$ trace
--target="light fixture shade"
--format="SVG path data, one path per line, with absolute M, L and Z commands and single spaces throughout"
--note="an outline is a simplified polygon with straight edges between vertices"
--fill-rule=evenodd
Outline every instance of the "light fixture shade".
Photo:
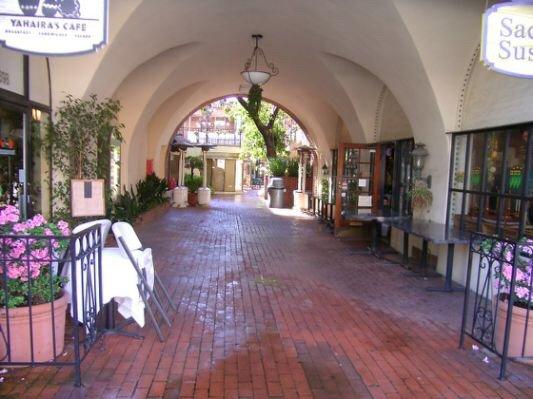
M 243 71 L 242 70 L 241 75 L 245 81 L 253 85 L 258 85 L 260 86 L 266 84 L 269 80 L 271 76 L 271 74 L 267 72 L 259 71 Z
M 428 151 L 425 149 L 425 145 L 420 143 L 415 145 L 415 148 L 411 151 L 411 155 L 413 162 L 413 166 L 415 173 L 419 177 L 420 177 L 420 173 L 424 166 L 424 162 L 425 158 L 429 155 Z

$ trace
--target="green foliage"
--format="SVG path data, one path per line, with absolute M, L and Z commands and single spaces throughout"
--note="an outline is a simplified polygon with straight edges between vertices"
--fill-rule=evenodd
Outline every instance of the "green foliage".
M 51 160 L 51 166 L 55 173 L 51 184 L 53 188 L 52 197 L 51 212 L 53 219 L 62 218 L 72 221 L 70 217 L 70 179 L 104 179 L 109 183 L 111 160 L 111 140 L 122 141 L 122 130 L 125 126 L 118 121 L 118 115 L 121 109 L 120 102 L 112 99 L 98 100 L 96 95 L 92 95 L 86 100 L 75 98 L 71 95 L 67 95 L 55 113 L 56 123 L 50 121 L 43 144 L 45 150 Z M 107 187 L 105 195 L 107 205 L 111 202 L 111 187 Z
M 125 186 L 123 193 L 118 194 L 113 203 L 113 207 L 112 216 L 113 221 L 125 221 L 131 223 L 133 223 L 142 212 L 137 196 L 133 189 L 130 191 L 128 191 Z
M 191 169 L 191 175 L 194 175 L 194 169 L 202 170 L 203 166 L 203 162 L 202 157 L 198 156 L 187 156 L 186 159 L 187 166 Z
M 423 210 L 431 206 L 433 199 L 432 193 L 424 182 L 419 180 L 415 182 L 414 186 L 409 190 L 407 194 L 411 201 L 413 210 Z
M 184 185 L 189 189 L 187 190 L 191 193 L 196 193 L 201 186 L 202 186 L 203 180 L 201 176 L 187 175 L 184 178 Z
M 269 170 L 271 175 L 275 177 L 282 177 L 285 175 L 287 168 L 287 158 L 277 157 L 275 158 L 271 158 L 268 160 L 269 164 Z
M 292 177 L 296 177 L 298 176 L 299 168 L 299 163 L 298 159 L 294 158 L 292 158 L 287 161 L 287 176 Z
M 321 180 L 321 198 L 324 203 L 327 203 L 329 198 L 329 182 L 328 178 L 324 177 Z
M 153 172 L 144 179 L 139 181 L 135 186 L 135 190 L 132 188 L 128 189 L 124 187 L 123 193 L 118 194 L 112 206 L 112 219 L 115 221 L 126 221 L 132 224 L 142 213 L 168 201 L 165 196 L 168 189 L 166 180 L 158 178 Z
M 229 102 L 225 111 L 227 116 L 234 120 L 240 119 L 242 135 L 243 139 L 241 149 L 241 159 L 263 160 L 267 160 L 265 141 L 254 122 L 250 117 L 245 109 L 241 107 L 238 103 Z M 272 129 L 275 140 L 275 147 L 278 155 L 281 156 L 287 154 L 285 143 L 285 138 L 286 132 L 284 126 L 284 120 L 289 119 L 291 117 L 281 110 L 280 110 Z M 259 118 L 266 124 L 272 112 L 273 105 L 262 102 L 259 112 Z
M 59 298 L 62 286 L 67 282 L 67 278 L 56 275 L 52 276 L 47 268 L 43 268 L 39 276 L 31 280 L 31 305 L 37 305 L 47 303 Z M 7 279 L 7 290 L 8 294 L 7 303 L 7 308 L 12 308 L 25 306 L 29 306 L 29 296 L 30 284 L 26 281 L 19 279 Z M 6 306 L 5 290 L 0 290 L 0 306 Z
M 161 179 L 156 176 L 154 172 L 142 180 L 140 180 L 136 185 L 136 190 L 138 202 L 142 212 L 146 211 L 162 203 L 166 202 L 165 194 L 168 189 L 167 183 L 165 179 Z
M 258 115 L 262 104 L 262 88 L 258 85 L 252 85 L 250 89 L 248 94 L 249 108 L 250 113 L 251 113 L 256 116 Z

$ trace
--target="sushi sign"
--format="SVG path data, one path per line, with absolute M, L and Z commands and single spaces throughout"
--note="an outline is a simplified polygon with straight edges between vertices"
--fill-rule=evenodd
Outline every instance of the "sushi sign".
M 517 77 L 533 78 L 533 0 L 526 1 L 522 0 L 496 4 L 489 8 L 483 15 L 483 26 L 481 52 L 481 60 L 492 70 L 505 74 Z
M 94 52 L 106 44 L 108 37 L 108 0 L 1 0 L 0 5 L 0 44 L 7 48 L 37 55 L 70 55 Z

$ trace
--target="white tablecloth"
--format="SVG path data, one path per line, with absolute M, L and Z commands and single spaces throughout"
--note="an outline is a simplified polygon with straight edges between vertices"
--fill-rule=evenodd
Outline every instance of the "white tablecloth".
M 121 315 L 126 318 L 132 317 L 142 328 L 145 322 L 144 315 L 144 304 L 142 300 L 137 287 L 138 281 L 138 276 L 134 268 L 129 259 L 122 254 L 120 248 L 104 248 L 102 252 L 102 292 L 103 304 L 109 303 L 113 298 L 118 305 L 118 310 Z M 154 275 L 152 252 L 149 247 L 148 249 L 132 251 L 132 253 L 138 263 L 140 268 L 145 270 L 149 287 L 153 289 Z M 83 311 L 81 277 L 81 266 L 77 264 L 77 293 L 78 321 L 83 323 Z M 71 269 L 70 264 L 66 264 L 64 274 L 69 280 L 64 289 L 71 298 L 72 294 Z M 73 315 L 72 308 L 71 315 Z

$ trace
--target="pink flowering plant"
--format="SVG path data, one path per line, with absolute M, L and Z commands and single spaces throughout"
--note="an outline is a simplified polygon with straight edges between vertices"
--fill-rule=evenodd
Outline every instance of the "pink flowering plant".
M 513 305 L 525 308 L 533 308 L 532 298 L 533 266 L 533 240 L 524 237 L 514 244 L 494 239 L 486 239 L 481 244 L 481 250 L 486 254 L 491 254 L 497 263 L 494 269 L 494 289 L 499 293 L 501 298 L 509 298 L 513 271 L 513 267 L 516 268 L 514 288 L 515 300 Z M 515 257 L 515 249 L 516 251 L 516 260 Z
M 15 307 L 34 305 L 50 302 L 58 298 L 62 285 L 66 282 L 64 278 L 54 274 L 51 268 L 52 262 L 58 259 L 58 255 L 68 248 L 70 231 L 68 223 L 61 221 L 54 223 L 47 222 L 45 218 L 39 214 L 30 219 L 21 222 L 19 210 L 14 205 L 0 206 L 0 306 Z

